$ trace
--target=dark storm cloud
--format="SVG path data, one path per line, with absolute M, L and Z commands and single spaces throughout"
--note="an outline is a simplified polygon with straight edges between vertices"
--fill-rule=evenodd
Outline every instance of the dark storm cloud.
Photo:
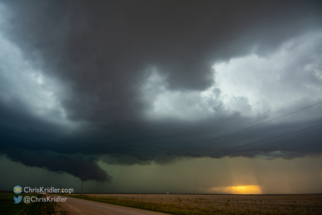
M 58 154 L 50 152 L 42 151 L 31 151 L 18 149 L 14 149 L 10 148 L 5 151 L 6 156 L 13 161 L 22 163 L 27 166 L 44 168 L 48 170 L 60 173 L 65 172 L 69 173 L 76 177 L 78 177 L 84 181 L 90 180 L 103 181 L 110 181 L 110 176 L 108 176 L 104 170 L 100 168 L 97 164 L 98 159 L 93 156 L 73 155 Z
M 261 121 L 266 117 L 261 115 L 251 118 L 238 114 L 231 115 L 226 112 L 220 99 L 220 89 L 214 89 L 218 98 L 211 103 L 216 111 L 217 116 L 193 122 L 183 122 L 179 120 L 166 118 L 156 121 L 146 119 L 145 112 L 151 110 L 153 105 L 142 96 L 142 87 L 150 75 L 149 71 L 154 68 L 165 77 L 166 85 L 160 87 L 159 91 L 166 89 L 173 92 L 184 93 L 199 92 L 215 84 L 212 74 L 212 65 L 216 62 L 225 61 L 252 53 L 265 56 L 274 51 L 285 41 L 299 36 L 306 32 L 321 30 L 322 22 L 322 7 L 319 1 L 162 1 L 27 1 L 6 1 L 2 3 L 11 11 L 7 23 L 3 26 L 6 37 L 21 49 L 25 59 L 45 76 L 59 79 L 66 89 L 55 94 L 70 121 L 85 124 L 81 131 L 74 131 L 67 134 L 49 123 L 34 117 L 23 105 L 0 101 L 2 134 L 1 138 L 5 144 L 2 148 L 10 159 L 32 166 L 43 167 L 53 171 L 62 171 L 87 180 L 91 179 L 100 181 L 110 179 L 96 164 L 97 158 L 101 156 L 104 162 L 126 164 L 147 164 L 153 160 L 159 163 L 171 162 L 181 156 L 192 157 L 254 156 L 280 150 L 289 152 L 289 156 L 302 156 L 321 152 L 321 146 L 314 144 L 321 139 L 317 128 L 311 132 L 308 139 L 306 133 L 299 134 L 298 138 L 289 139 L 293 144 L 281 145 L 279 141 L 238 150 L 227 150 L 227 146 L 246 143 L 263 139 L 307 125 L 322 122 L 318 111 L 313 112 L 320 117 L 314 121 L 264 126 L 258 130 L 215 141 L 209 141 L 225 134 Z M 187 99 L 184 104 L 192 106 L 199 101 L 195 99 Z M 247 102 L 247 98 L 236 98 L 239 103 Z M 15 148 L 18 154 L 8 150 L 8 145 Z M 56 164 L 51 164 L 54 159 L 62 160 Z M 153 100 L 156 94 L 150 94 L 149 99 Z M 307 105 L 303 100 L 299 107 Z M 31 161 L 30 157 L 38 157 L 38 159 Z

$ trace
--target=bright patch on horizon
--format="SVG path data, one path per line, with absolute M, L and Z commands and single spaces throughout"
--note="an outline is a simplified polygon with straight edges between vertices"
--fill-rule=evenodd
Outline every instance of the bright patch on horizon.
M 231 194 L 262 194 L 262 191 L 260 186 L 256 185 L 238 185 L 240 186 L 235 186 L 219 187 L 215 187 L 208 189 L 208 192 L 213 193 Z

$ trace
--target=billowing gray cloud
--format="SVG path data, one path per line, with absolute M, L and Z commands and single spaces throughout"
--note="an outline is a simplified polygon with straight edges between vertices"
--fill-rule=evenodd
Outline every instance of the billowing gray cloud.
M 99 1 L 95 2 L 79 1 L 56 2 L 20 1 L 3 1 L 0 8 L 3 13 L 0 18 L 0 45 L 3 51 L 0 56 L 0 105 L 2 150 L 10 159 L 31 166 L 43 167 L 53 171 L 70 173 L 85 180 L 109 180 L 108 176 L 96 163 L 98 159 L 111 164 L 148 164 L 153 161 L 163 164 L 185 157 L 211 157 L 236 156 L 273 158 L 278 157 L 288 158 L 322 153 L 322 148 L 316 143 L 321 141 L 320 127 L 261 144 L 239 148 L 235 147 L 321 123 L 322 119 L 320 106 L 248 131 L 218 139 L 223 135 L 302 108 L 321 101 L 322 73 L 321 69 L 322 7 L 320 1 L 174 1 Z M 69 166 L 51 165 L 50 161 L 59 158 L 72 161 Z M 32 162 L 28 159 L 35 154 L 39 155 L 38 159 Z M 77 162 L 85 168 L 77 167 Z

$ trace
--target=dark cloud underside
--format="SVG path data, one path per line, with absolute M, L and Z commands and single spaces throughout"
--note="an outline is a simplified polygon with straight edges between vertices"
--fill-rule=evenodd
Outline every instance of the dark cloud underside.
M 310 99 L 304 96 L 275 112 L 269 110 L 250 116 L 238 112 L 232 113 L 227 110 L 218 76 L 214 77 L 214 64 L 251 55 L 268 58 L 286 42 L 310 33 L 321 32 L 322 20 L 322 5 L 319 1 L 45 1 L 2 1 L 3 6 L 9 10 L 2 25 L 2 34 L 21 51 L 24 60 L 43 77 L 55 80 L 57 90 L 43 97 L 52 99 L 52 103 L 39 104 L 26 96 L 31 105 L 26 105 L 8 84 L 1 88 L 4 93 L 0 102 L 1 150 L 9 159 L 31 166 L 43 167 L 55 172 L 67 172 L 84 180 L 104 181 L 111 178 L 96 164 L 100 158 L 107 163 L 132 164 L 147 164 L 153 161 L 164 163 L 174 161 L 183 156 L 189 157 L 258 156 L 294 157 L 321 153 L 321 127 L 253 146 L 233 149 L 240 145 L 265 139 L 305 127 L 321 123 L 320 106 L 314 107 L 311 112 L 313 119 L 300 114 L 293 117 L 294 121 L 285 121 L 264 125 L 258 128 L 215 141 L 211 140 L 230 132 L 261 122 L 272 114 L 284 114 L 321 100 L 321 95 L 312 95 Z M 298 71 L 290 66 L 277 82 L 268 91 L 276 90 L 278 82 L 287 87 L 294 93 L 302 80 L 318 92 L 321 87 L 321 59 L 303 56 L 302 61 L 293 62 Z M 184 114 L 184 108 L 201 107 L 201 93 L 212 87 L 212 98 L 205 103 L 215 114 L 202 118 L 197 114 Z M 245 110 L 250 109 L 251 97 L 235 97 L 234 104 Z M 66 122 L 77 126 L 66 128 L 52 122 L 60 113 Z M 313 50 L 305 56 L 320 56 L 322 52 L 320 41 Z M 43 114 L 40 109 L 59 106 L 59 111 Z M 158 117 L 164 111 L 182 117 Z M 0 73 L 5 74 L 11 67 L 1 66 Z M 248 71 L 240 71 L 241 77 L 237 79 L 242 82 Z M 309 67 L 311 62 L 320 62 L 319 66 Z M 37 104 L 40 111 L 30 107 Z M 158 103 L 163 109 L 155 111 Z M 295 43 L 289 49 L 300 46 Z M 266 80 L 264 72 L 261 81 Z M 52 164 L 57 159 L 62 162 Z M 41 91 L 47 87 L 42 84 Z M 171 96 L 173 104 L 168 102 Z

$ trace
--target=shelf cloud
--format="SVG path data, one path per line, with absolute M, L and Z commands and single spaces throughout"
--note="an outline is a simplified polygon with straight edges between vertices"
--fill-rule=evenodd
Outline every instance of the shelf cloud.
M 185 158 L 237 156 L 271 159 L 321 155 L 321 127 L 317 127 L 257 144 L 236 148 L 246 144 L 264 140 L 322 123 L 322 110 L 320 105 L 254 128 L 221 138 L 225 135 L 298 110 L 322 101 L 322 6 L 320 1 L 120 1 L 0 1 L 0 142 L 0 152 L 11 160 L 29 166 L 41 167 L 55 172 L 67 172 L 83 180 L 110 181 L 111 177 L 98 165 L 98 160 L 110 164 L 132 165 L 137 164 L 145 165 L 151 163 L 166 164 Z

